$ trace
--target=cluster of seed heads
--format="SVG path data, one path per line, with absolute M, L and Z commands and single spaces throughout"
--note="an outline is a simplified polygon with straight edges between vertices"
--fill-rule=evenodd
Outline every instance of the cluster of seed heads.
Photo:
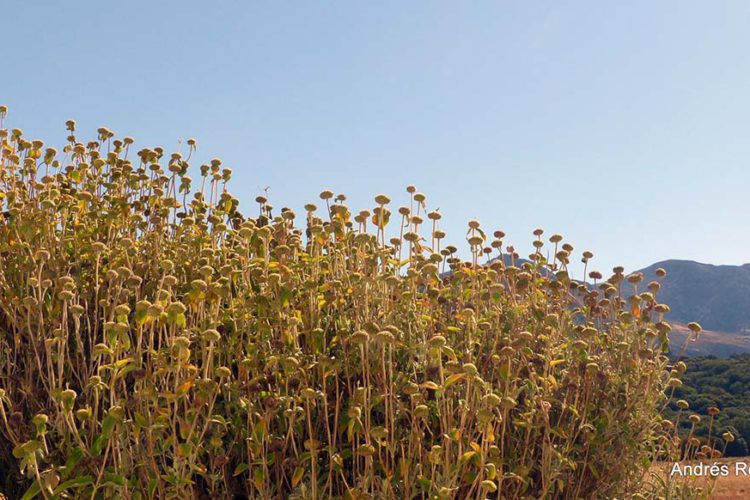
M 216 159 L 200 166 L 197 183 L 188 175 L 196 141 L 190 140 L 184 153 L 166 154 L 162 148 L 135 149 L 133 140 L 100 127 L 96 140 L 79 141 L 74 121 L 68 121 L 68 140 L 61 153 L 0 124 L 0 440 L 14 456 L 0 456 L 0 468 L 22 472 L 16 481 L 45 496 L 151 498 L 197 496 L 397 498 L 524 497 L 588 498 L 632 494 L 642 488 L 645 461 L 681 450 L 675 427 L 658 416 L 681 374 L 668 366 L 666 307 L 657 301 L 658 282 L 641 287 L 641 278 L 617 268 L 606 282 L 597 271 L 576 282 L 567 271 L 575 249 L 556 234 L 544 241 L 542 229 L 535 231 L 534 253 L 523 260 L 497 230 L 490 241 L 478 220 L 469 221 L 466 237 L 472 261 L 462 262 L 455 246 L 445 244 L 438 211 L 428 209 L 426 196 L 410 185 L 407 204 L 393 210 L 389 196 L 376 195 L 373 207 L 353 213 L 342 194 L 320 192 L 320 208 L 310 202 L 301 218 L 287 208 L 276 211 L 265 196 L 258 196 L 256 215 L 242 214 L 226 186 L 233 172 Z M 584 251 L 582 259 L 587 266 L 593 255 Z

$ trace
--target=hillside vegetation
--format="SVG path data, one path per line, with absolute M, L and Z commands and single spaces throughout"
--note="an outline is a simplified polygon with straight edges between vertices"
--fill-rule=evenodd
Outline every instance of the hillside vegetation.
M 672 419 L 678 410 L 677 401 L 683 398 L 695 412 L 706 414 L 712 406 L 721 410 L 714 423 L 714 433 L 720 435 L 728 431 L 738 438 L 726 448 L 726 456 L 743 457 L 749 455 L 748 443 L 750 443 L 750 354 L 743 354 L 724 359 L 713 357 L 692 357 L 685 360 L 688 369 L 683 380 L 684 385 L 675 391 L 675 399 L 666 415 Z M 706 437 L 709 431 L 708 422 L 701 422 L 694 432 L 698 437 Z M 686 420 L 682 424 L 686 429 L 691 425 Z
M 239 202 L 226 189 L 233 172 L 217 159 L 196 168 L 197 182 L 188 177 L 194 141 L 181 153 L 166 154 L 161 148 L 134 149 L 133 141 L 101 128 L 95 141 L 80 142 L 70 121 L 68 142 L 61 153 L 0 124 L 2 159 L 0 174 L 0 465 L 1 488 L 11 496 L 122 498 L 212 497 L 481 498 L 502 492 L 503 497 L 603 498 L 663 494 L 647 475 L 654 458 L 679 458 L 681 452 L 675 427 L 660 417 L 660 410 L 679 383 L 684 365 L 668 368 L 665 311 L 656 298 L 659 286 L 616 269 L 613 276 L 591 289 L 570 280 L 566 270 L 574 249 L 558 235 L 543 239 L 539 229 L 530 263 L 505 266 L 501 231 L 489 239 L 478 221 L 469 221 L 466 238 L 472 261 L 460 262 L 439 227 L 440 213 L 428 209 L 425 195 L 410 186 L 405 207 L 390 209 L 389 197 L 378 194 L 373 208 L 353 213 L 342 196 L 326 191 L 301 214 L 275 209 L 261 196 L 253 215 L 239 213 Z M 689 442 L 693 456 L 715 456 L 717 451 Z

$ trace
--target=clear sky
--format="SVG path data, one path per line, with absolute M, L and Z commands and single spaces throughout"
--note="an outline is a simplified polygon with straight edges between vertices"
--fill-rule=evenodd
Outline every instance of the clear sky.
M 747 201 L 750 178 L 750 2 L 742 1 L 694 1 L 562 2 L 558 1 L 228 2 L 210 2 L 172 1 L 72 2 L 48 1 L 3 3 L 0 102 L 11 107 L 7 123 L 49 143 L 65 138 L 64 120 L 75 117 L 81 135 L 94 136 L 99 125 L 136 138 L 138 146 L 178 147 L 178 140 L 196 137 L 199 147 L 198 163 L 218 156 L 235 171 L 232 191 L 247 211 L 255 211 L 254 197 L 267 185 L 274 207 L 289 206 L 298 213 L 325 188 L 346 193 L 353 209 L 370 207 L 375 193 L 389 193 L 397 206 L 406 200 L 405 185 L 414 184 L 427 195 L 429 207 L 441 209 L 449 241 L 463 242 L 467 219 L 479 218 L 486 229 L 501 228 L 522 253 L 528 253 L 534 227 L 561 233 L 580 250 L 595 252 L 594 267 L 605 272 L 618 263 L 631 270 L 671 257 L 721 264 L 750 262 L 750 207 Z

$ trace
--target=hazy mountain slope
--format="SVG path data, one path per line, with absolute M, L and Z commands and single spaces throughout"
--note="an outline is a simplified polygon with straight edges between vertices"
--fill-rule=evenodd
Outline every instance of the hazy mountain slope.
M 692 340 L 687 343 L 684 355 L 689 356 L 708 355 L 712 355 L 720 357 L 728 357 L 735 354 L 750 352 L 750 335 L 744 333 L 720 332 L 709 330 L 703 330 L 696 340 Z M 690 332 L 684 323 L 672 323 L 673 329 L 670 335 L 670 346 L 672 354 L 675 356 L 681 353 Z
M 697 321 L 707 330 L 737 333 L 750 331 L 750 263 L 739 266 L 722 265 L 718 266 L 683 260 L 669 260 L 656 263 L 642 270 L 647 282 L 656 278 L 655 270 L 661 267 L 667 271 L 667 276 L 661 280 L 662 288 L 658 295 L 659 301 L 668 304 L 670 309 L 667 319 L 673 322 L 682 322 Z

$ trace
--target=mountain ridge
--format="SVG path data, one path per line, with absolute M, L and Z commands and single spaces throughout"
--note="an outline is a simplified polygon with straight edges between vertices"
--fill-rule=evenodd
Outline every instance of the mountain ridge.
M 668 274 L 660 280 L 661 288 L 658 295 L 660 301 L 670 306 L 670 312 L 665 316 L 669 320 L 685 322 L 696 321 L 708 330 L 738 333 L 750 331 L 750 263 L 737 266 L 707 264 L 694 261 L 673 259 L 658 262 L 640 270 L 646 281 L 657 279 L 655 269 L 664 268 Z
M 656 279 L 656 269 L 663 268 L 667 273 L 665 277 L 659 279 L 661 286 L 657 296 L 659 301 L 668 305 L 671 310 L 664 317 L 676 325 L 685 324 L 691 321 L 697 321 L 706 330 L 696 342 L 690 342 L 687 353 L 692 355 L 696 354 L 726 356 L 750 351 L 750 263 L 738 265 L 717 265 L 682 259 L 670 259 L 657 262 L 638 271 L 643 273 L 645 283 Z M 672 335 L 674 349 L 680 349 L 686 333 L 676 327 Z

